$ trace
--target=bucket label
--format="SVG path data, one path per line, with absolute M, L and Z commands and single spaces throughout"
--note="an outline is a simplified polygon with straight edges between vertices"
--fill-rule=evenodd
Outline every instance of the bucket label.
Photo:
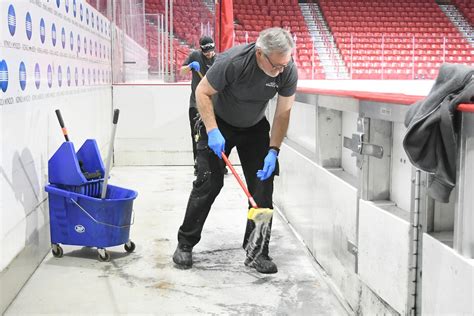
M 75 227 L 75 231 L 78 233 L 84 233 L 85 231 L 85 227 L 81 225 L 76 225 Z

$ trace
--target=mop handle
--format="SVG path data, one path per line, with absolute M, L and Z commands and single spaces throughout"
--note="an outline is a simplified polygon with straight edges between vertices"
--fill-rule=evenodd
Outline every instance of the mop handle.
M 108 180 L 110 172 L 110 168 L 112 159 L 113 151 L 113 145 L 115 137 L 117 123 L 119 115 L 119 109 L 115 109 L 114 112 L 113 120 L 112 135 L 111 140 L 109 144 L 109 150 L 106 165 L 106 170 L 105 168 L 106 173 L 104 177 L 104 180 L 101 195 L 101 199 L 105 199 L 106 195 Z
M 69 139 L 66 127 L 65 126 L 61 113 L 59 109 L 56 109 L 55 112 L 59 122 L 61 128 L 66 141 L 69 141 Z
M 203 76 L 201 72 L 200 71 L 196 71 L 201 79 L 203 79 Z
M 222 153 L 222 157 L 226 164 L 230 169 L 232 173 L 238 182 L 248 198 L 248 199 L 250 203 L 253 208 L 257 209 L 258 207 L 255 201 L 251 195 L 247 188 L 240 177 L 237 173 L 233 166 L 223 151 Z

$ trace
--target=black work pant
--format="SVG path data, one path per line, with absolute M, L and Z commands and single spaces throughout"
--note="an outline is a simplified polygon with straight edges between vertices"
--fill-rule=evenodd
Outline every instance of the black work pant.
M 223 167 L 224 161 L 218 158 L 208 146 L 208 139 L 204 124 L 199 122 L 197 149 L 198 176 L 193 183 L 193 187 L 190 195 L 183 223 L 178 232 L 178 244 L 193 247 L 200 241 L 202 229 L 214 201 L 223 186 Z M 266 118 L 250 128 L 237 128 L 226 123 L 220 119 L 216 118 L 219 129 L 226 141 L 225 151 L 228 156 L 232 149 L 236 147 L 242 167 L 247 185 L 258 206 L 262 208 L 273 208 L 272 200 L 274 175 L 278 173 L 278 162 L 275 172 L 271 177 L 264 181 L 259 180 L 256 175 L 257 171 L 263 168 L 264 159 L 268 152 L 270 126 Z M 251 221 L 247 221 L 247 226 L 243 246 L 246 247 L 249 238 L 256 225 Z M 268 246 L 271 232 L 267 233 L 261 253 L 268 256 Z
M 196 159 L 197 153 L 195 135 L 196 128 L 195 128 L 199 117 L 198 115 L 198 111 L 196 107 L 196 103 L 192 102 L 190 102 L 189 113 L 189 118 L 191 137 L 192 141 L 193 157 L 193 161 L 196 168 Z

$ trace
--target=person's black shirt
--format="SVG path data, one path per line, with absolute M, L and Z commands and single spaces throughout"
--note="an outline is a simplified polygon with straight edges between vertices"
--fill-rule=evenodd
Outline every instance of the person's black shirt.
M 196 50 L 191 53 L 183 64 L 183 66 L 188 66 L 191 62 L 196 61 L 200 64 L 200 71 L 203 76 L 205 76 L 208 70 L 214 62 L 215 56 L 210 59 L 206 58 L 202 52 Z M 199 83 L 201 79 L 198 73 L 192 70 L 192 77 L 191 88 L 192 90 L 190 98 L 190 106 L 196 106 L 195 92 L 196 88 Z

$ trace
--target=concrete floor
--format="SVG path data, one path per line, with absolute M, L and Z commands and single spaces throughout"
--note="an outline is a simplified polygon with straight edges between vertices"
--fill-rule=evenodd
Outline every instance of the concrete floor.
M 134 203 L 135 219 L 130 235 L 137 247 L 134 253 L 128 255 L 122 247 L 107 248 L 113 259 L 109 262 L 98 262 L 96 249 L 68 246 L 64 246 L 64 258 L 54 258 L 50 252 L 4 315 L 47 314 L 61 315 L 68 314 L 218 314 L 246 315 L 250 314 L 279 315 L 346 315 L 347 313 L 327 283 L 328 279 L 314 261 L 283 219 L 278 215 L 274 216 L 273 233 L 269 251 L 279 269 L 278 274 L 264 275 L 243 265 L 245 254 L 241 246 L 246 220 L 246 198 L 231 175 L 225 177 L 225 186 L 215 203 L 204 228 L 202 241 L 194 248 L 194 267 L 189 270 L 180 270 L 175 268 L 171 258 L 177 243 L 177 230 L 183 218 L 188 197 L 193 179 L 192 167 L 114 167 L 109 183 L 136 190 L 140 193 Z

